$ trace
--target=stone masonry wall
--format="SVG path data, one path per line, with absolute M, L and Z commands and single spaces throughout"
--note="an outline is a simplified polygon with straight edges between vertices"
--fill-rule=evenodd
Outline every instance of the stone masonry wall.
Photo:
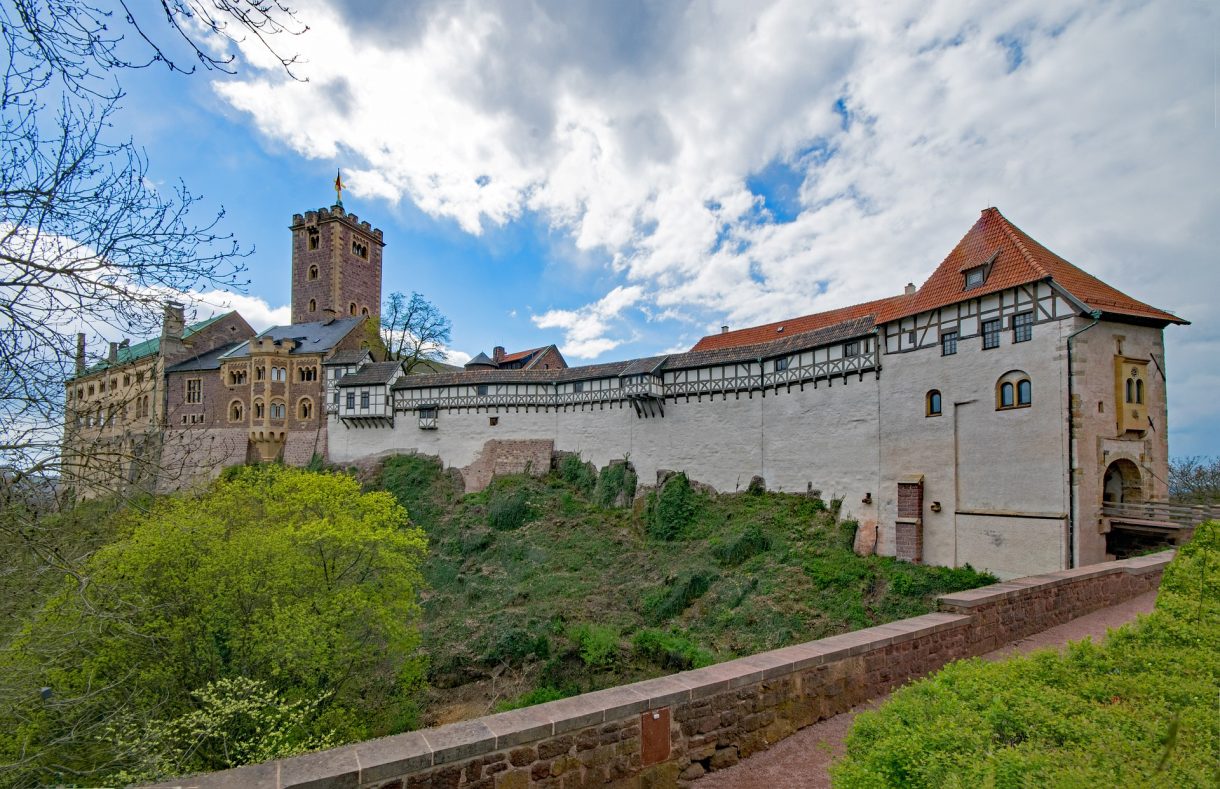
M 1005 643 L 1157 587 L 1172 554 L 1167 552 L 1128 560 L 1021 579 L 939 598 L 942 611 L 676 674 L 477 719 L 163 784 L 167 786 L 220 787 L 357 787 L 373 789 L 428 787 L 519 789 L 526 787 L 665 787 L 682 785 L 707 771 L 728 766 L 807 726 L 929 673 L 952 660 L 982 654 Z
M 546 474 L 550 469 L 552 455 L 554 451 L 554 442 L 550 440 L 489 440 L 485 445 L 474 462 L 460 469 L 466 492 L 476 492 L 484 489 L 491 481 L 493 477 L 508 474 L 529 473 L 537 476 Z

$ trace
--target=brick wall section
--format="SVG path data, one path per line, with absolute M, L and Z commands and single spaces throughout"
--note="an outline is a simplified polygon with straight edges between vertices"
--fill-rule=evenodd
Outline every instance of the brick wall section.
M 591 786 L 644 787 L 675 786 L 765 749 L 794 732 L 933 671 L 952 660 L 982 654 L 1002 644 L 1157 587 L 1171 551 L 1133 559 L 1026 578 L 940 598 L 940 612 L 768 652 L 704 668 L 472 720 L 169 783 L 161 786 L 232 787 L 360 787 L 366 789 L 411 789 L 415 787 L 494 789 Z M 663 760 L 646 766 L 644 754 Z M 656 725 L 669 715 L 668 732 Z
M 475 492 L 483 490 L 495 476 L 509 474 L 530 473 L 538 477 L 549 472 L 554 446 L 553 440 L 488 440 L 473 463 L 460 469 L 466 492 Z

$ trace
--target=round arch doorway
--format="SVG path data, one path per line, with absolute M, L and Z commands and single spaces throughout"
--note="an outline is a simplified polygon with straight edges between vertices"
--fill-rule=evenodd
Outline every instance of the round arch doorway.
M 1103 480 L 1103 504 L 1110 504 L 1137 503 L 1142 501 L 1143 497 L 1142 475 L 1137 465 L 1132 461 L 1125 459 L 1118 459 L 1107 466 Z

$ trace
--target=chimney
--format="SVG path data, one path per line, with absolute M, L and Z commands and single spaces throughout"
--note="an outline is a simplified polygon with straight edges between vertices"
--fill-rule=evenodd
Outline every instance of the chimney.
M 84 333 L 78 333 L 76 340 L 75 369 L 77 375 L 83 374 L 85 370 L 86 337 Z
M 908 283 L 905 287 L 904 291 L 904 295 L 912 295 L 916 293 L 916 286 L 912 283 Z
M 506 354 L 505 348 L 502 346 L 495 346 L 493 349 L 493 360 L 497 363 L 502 361 Z
M 110 365 L 116 364 L 118 360 L 118 342 L 110 341 L 109 346 L 108 356 L 107 358 Z
M 727 334 L 729 331 L 729 326 L 727 325 L 722 325 L 720 328 L 720 333 L 723 334 Z
M 182 340 L 185 332 L 184 309 L 182 303 L 172 302 L 166 302 L 164 312 L 162 335 L 162 340 L 171 339 Z

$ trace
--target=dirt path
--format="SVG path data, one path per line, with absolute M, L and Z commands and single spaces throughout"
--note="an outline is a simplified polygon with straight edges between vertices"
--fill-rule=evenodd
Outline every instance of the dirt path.
M 884 696 L 808 727 L 783 740 L 768 750 L 754 755 L 733 767 L 711 773 L 692 783 L 698 789 L 822 789 L 830 786 L 828 767 L 845 752 L 843 742 L 856 714 L 860 711 L 877 707 L 885 700 Z M 1157 593 L 1149 592 L 1124 602 L 1092 613 L 1005 646 L 983 656 L 984 660 L 997 660 L 1047 647 L 1061 647 L 1070 641 L 1078 641 L 1089 635 L 1096 641 L 1104 638 L 1107 630 L 1134 620 L 1138 614 L 1151 612 Z

